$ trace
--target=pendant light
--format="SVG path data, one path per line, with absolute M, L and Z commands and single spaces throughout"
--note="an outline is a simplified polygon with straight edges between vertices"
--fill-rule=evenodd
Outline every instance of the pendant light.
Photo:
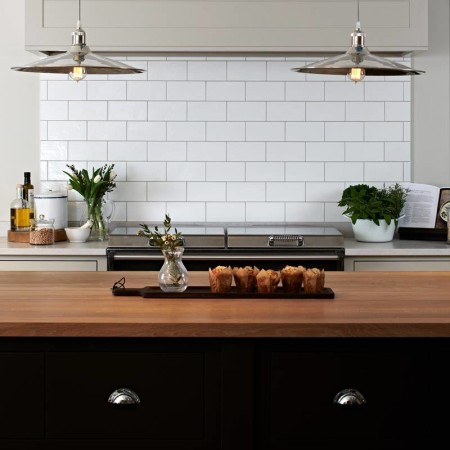
M 69 74 L 70 78 L 78 82 L 86 77 L 87 74 L 124 74 L 143 73 L 144 69 L 135 68 L 111 59 L 92 53 L 86 43 L 86 35 L 84 30 L 82 29 L 80 20 L 81 14 L 81 0 L 78 0 L 78 18 L 76 30 L 72 32 L 72 45 L 67 52 L 53 56 L 48 57 L 20 67 L 12 67 L 12 70 L 25 72 Z
M 371 54 L 365 44 L 365 33 L 361 30 L 359 12 L 359 0 L 357 2 L 357 18 L 356 29 L 351 33 L 352 41 L 352 45 L 345 54 L 330 58 L 308 65 L 298 68 L 291 69 L 296 72 L 329 75 L 347 75 L 349 79 L 356 82 L 363 80 L 365 76 L 389 76 L 418 75 L 425 72 L 420 70 L 416 70 L 395 62 Z

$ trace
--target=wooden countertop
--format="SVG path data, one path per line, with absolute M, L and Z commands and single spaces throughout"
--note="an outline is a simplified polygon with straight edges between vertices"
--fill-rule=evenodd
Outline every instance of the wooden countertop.
M 407 273 L 361 272 L 357 273 L 331 272 L 326 273 L 326 286 L 332 288 L 337 296 L 334 300 L 317 300 L 167 299 L 145 299 L 138 297 L 114 297 L 110 290 L 114 282 L 126 275 L 126 287 L 140 287 L 156 284 L 156 273 L 142 272 L 52 272 L 0 272 L 0 336 L 123 337 L 450 337 L 450 274 L 446 272 L 411 272 Z M 192 285 L 207 284 L 207 273 L 190 273 Z

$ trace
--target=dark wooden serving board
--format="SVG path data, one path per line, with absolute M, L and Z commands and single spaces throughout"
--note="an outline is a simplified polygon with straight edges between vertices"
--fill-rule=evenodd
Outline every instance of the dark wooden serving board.
M 183 299 L 187 298 L 192 299 L 217 298 L 226 299 L 295 299 L 299 300 L 304 299 L 332 299 L 336 296 L 331 288 L 325 288 L 321 292 L 314 294 L 305 293 L 303 289 L 298 293 L 291 294 L 285 293 L 280 286 L 273 294 L 262 294 L 255 292 L 246 293 L 238 292 L 236 288 L 232 287 L 230 292 L 226 293 L 212 293 L 209 286 L 189 286 L 183 293 L 175 293 L 163 292 L 158 286 L 148 286 L 141 288 L 134 288 L 112 287 L 112 293 L 116 296 L 140 296 L 146 298 L 178 298 Z

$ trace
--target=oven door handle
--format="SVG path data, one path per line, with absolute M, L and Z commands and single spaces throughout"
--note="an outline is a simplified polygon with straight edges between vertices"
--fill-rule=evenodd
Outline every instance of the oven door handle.
M 330 254 L 310 255 L 287 255 L 279 254 L 277 255 L 183 255 L 183 261 L 202 260 L 244 260 L 249 261 L 256 260 L 294 260 L 328 260 L 333 261 L 341 259 L 339 255 Z M 142 255 L 126 254 L 120 253 L 122 254 L 115 254 L 111 255 L 114 260 L 135 261 L 147 261 L 162 260 L 164 259 L 162 255 Z

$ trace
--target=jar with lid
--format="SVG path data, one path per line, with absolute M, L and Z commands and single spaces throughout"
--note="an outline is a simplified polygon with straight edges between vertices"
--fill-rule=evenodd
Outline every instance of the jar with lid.
M 55 240 L 55 236 L 54 225 L 55 219 L 45 219 L 45 216 L 41 214 L 38 219 L 33 219 L 32 222 L 30 232 L 30 245 L 49 245 L 54 244 Z

